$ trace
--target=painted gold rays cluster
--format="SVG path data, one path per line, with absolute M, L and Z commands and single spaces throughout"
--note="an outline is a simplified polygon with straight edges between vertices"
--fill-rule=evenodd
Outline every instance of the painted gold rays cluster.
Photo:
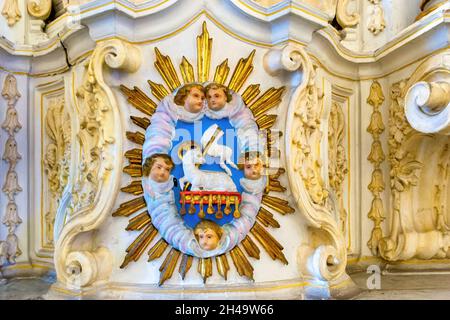
M 132 231 L 140 231 L 140 233 L 127 249 L 121 268 L 125 268 L 131 261 L 137 261 L 150 245 L 148 261 L 159 259 L 165 253 L 165 257 L 159 269 L 160 273 L 159 286 L 171 277 L 177 266 L 183 280 L 196 259 L 198 262 L 198 270 L 204 281 L 213 274 L 213 258 L 198 258 L 184 254 L 171 246 L 162 238 L 154 242 L 159 231 L 152 225 L 151 218 L 146 208 L 141 181 L 142 175 L 142 148 L 145 138 L 143 131 L 150 125 L 151 117 L 157 107 L 157 103 L 139 88 L 135 86 L 132 90 L 121 84 L 121 90 L 128 97 L 128 102 L 146 116 L 131 116 L 132 122 L 139 127 L 140 131 L 125 133 L 128 139 L 140 146 L 126 152 L 125 156 L 130 163 L 122 170 L 133 178 L 138 178 L 122 188 L 123 192 L 139 196 L 122 204 L 112 215 L 128 217 L 134 215 L 125 230 Z M 256 243 L 266 250 L 269 256 L 274 260 L 279 260 L 285 264 L 289 263 L 283 253 L 283 246 L 269 233 L 268 228 L 280 228 L 279 224 L 274 218 L 272 210 L 283 215 L 293 213 L 294 209 L 289 206 L 287 201 L 274 196 L 269 196 L 270 191 L 282 193 L 286 190 L 277 179 L 285 170 L 280 168 L 274 174 L 269 175 L 257 219 L 249 234 L 241 243 L 225 254 L 214 257 L 217 270 L 226 281 L 230 267 L 228 258 L 230 257 L 239 275 L 252 279 L 254 270 L 250 259 L 260 260 L 260 250 Z M 201 35 L 197 37 L 197 72 L 195 77 L 193 65 L 183 56 L 180 67 L 183 84 L 210 81 L 226 85 L 235 92 L 239 92 L 253 70 L 254 49 L 247 57 L 239 60 L 227 84 L 227 80 L 230 72 L 227 59 L 217 66 L 213 78 L 210 78 L 211 55 L 213 40 L 210 36 L 204 21 Z M 261 94 L 260 84 L 251 84 L 241 94 L 244 102 L 252 112 L 260 130 L 265 129 L 267 134 L 267 146 L 266 155 L 269 160 L 273 152 L 273 140 L 271 129 L 276 121 L 277 115 L 267 113 L 280 103 L 284 87 L 269 89 Z M 155 47 L 156 60 L 153 64 L 167 86 L 149 80 L 148 83 L 152 94 L 157 101 L 161 101 L 169 93 L 182 85 L 175 68 L 170 57 L 164 55 Z

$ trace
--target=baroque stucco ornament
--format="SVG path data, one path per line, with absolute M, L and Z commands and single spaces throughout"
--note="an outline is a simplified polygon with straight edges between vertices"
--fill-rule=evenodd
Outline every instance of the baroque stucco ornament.
M 53 237 L 56 213 L 63 192 L 68 182 L 69 174 L 69 165 L 71 157 L 71 148 L 70 144 L 71 134 L 71 129 L 70 118 L 65 110 L 64 98 L 60 97 L 51 100 L 45 118 L 45 129 L 49 142 L 46 147 L 43 161 L 48 183 L 49 195 L 47 201 L 48 205 L 48 209 L 45 215 L 45 238 L 48 245 L 53 245 Z
M 321 162 L 317 147 L 321 142 L 322 134 L 320 128 L 321 117 L 319 111 L 320 94 L 315 84 L 315 71 L 309 55 L 301 48 L 293 47 L 289 50 L 295 51 L 295 56 L 300 62 L 303 77 L 302 82 L 293 94 L 289 107 L 286 130 L 287 160 L 288 173 L 292 192 L 297 204 L 305 218 L 308 225 L 316 240 L 299 247 L 297 261 L 301 274 L 308 278 L 329 281 L 345 278 L 346 250 L 344 237 L 327 202 L 328 192 L 325 188 L 323 179 L 321 175 Z
M 112 209 L 114 196 L 118 189 L 121 172 L 121 155 L 122 141 L 120 115 L 119 108 L 114 95 L 104 79 L 103 70 L 104 65 L 130 72 L 135 72 L 140 65 L 141 57 L 139 49 L 122 41 L 116 39 L 106 41 L 98 44 L 86 69 L 85 77 L 82 85 L 77 92 L 78 102 L 75 115 L 78 119 L 80 126 L 77 130 L 78 144 L 71 147 L 76 148 L 76 153 L 81 155 L 80 163 L 86 165 L 82 174 L 88 173 L 86 180 L 77 180 L 63 192 L 63 199 L 69 194 L 74 193 L 74 189 L 79 188 L 79 195 L 86 195 L 90 197 L 72 199 L 71 205 L 74 210 L 71 215 L 58 221 L 67 221 L 56 236 L 55 254 L 55 264 L 58 281 L 71 288 L 80 288 L 108 278 L 111 271 L 111 257 L 108 250 L 93 243 L 93 237 L 83 237 L 83 234 L 92 232 L 100 226 Z M 67 207 L 62 210 L 58 210 L 58 214 L 66 215 Z M 77 241 L 79 236 L 82 240 Z
M 427 58 L 408 79 L 395 84 L 392 89 L 393 100 L 390 112 L 389 158 L 391 166 L 390 175 L 393 207 L 389 233 L 379 244 L 380 255 L 385 259 L 391 261 L 405 260 L 414 258 L 425 259 L 450 257 L 449 245 L 450 247 L 448 205 L 449 150 L 448 133 L 448 112 L 450 100 L 448 90 L 449 50 Z

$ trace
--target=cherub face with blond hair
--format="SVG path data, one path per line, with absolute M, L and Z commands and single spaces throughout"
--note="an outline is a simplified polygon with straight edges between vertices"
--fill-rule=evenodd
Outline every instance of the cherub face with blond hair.
M 212 110 L 213 111 L 219 111 L 219 110 L 223 109 L 226 104 L 226 103 L 231 101 L 231 96 L 227 87 L 217 84 L 213 83 L 205 87 L 205 89 L 207 102 L 208 104 L 208 108 Z
M 180 88 L 175 97 L 174 102 L 178 105 L 183 106 L 186 111 L 193 113 L 199 113 L 203 108 L 203 104 L 205 97 L 204 89 L 201 85 L 195 84 L 189 84 Z
M 212 221 L 208 220 L 203 220 L 196 226 L 194 230 L 194 234 L 201 248 L 208 251 L 213 250 L 216 248 L 219 242 L 222 235 L 222 230 L 219 225 L 218 225 Z

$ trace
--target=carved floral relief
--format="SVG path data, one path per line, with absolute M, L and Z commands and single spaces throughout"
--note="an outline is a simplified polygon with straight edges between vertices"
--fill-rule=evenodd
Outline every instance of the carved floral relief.
M 329 182 L 330 186 L 334 192 L 338 201 L 339 219 L 340 228 L 343 234 L 346 234 L 346 229 L 347 213 L 343 201 L 343 183 L 348 172 L 346 153 L 344 145 L 345 129 L 345 120 L 341 105 L 333 101 L 331 108 L 328 124 L 328 144 L 329 148 L 328 155 L 329 164 L 328 169 Z
M 45 130 L 48 138 L 48 142 L 45 148 L 43 162 L 48 184 L 49 194 L 47 201 L 48 207 L 45 216 L 45 238 L 48 245 L 53 245 L 53 232 L 56 212 L 61 197 L 68 180 L 68 166 L 70 162 L 70 138 L 71 130 L 70 119 L 64 107 L 64 99 L 61 97 L 51 99 L 45 117 Z

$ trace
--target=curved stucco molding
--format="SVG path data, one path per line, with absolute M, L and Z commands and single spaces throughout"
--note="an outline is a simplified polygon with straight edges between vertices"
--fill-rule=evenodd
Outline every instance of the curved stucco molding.
M 105 248 L 96 248 L 94 242 L 94 236 L 82 237 L 85 233 L 94 231 L 100 227 L 105 219 L 111 212 L 120 183 L 122 164 L 122 124 L 119 106 L 111 89 L 105 82 L 103 74 L 104 64 L 114 69 L 121 69 L 127 72 L 136 72 L 141 62 L 141 54 L 138 48 L 119 40 L 115 39 L 98 44 L 87 68 L 82 86 L 78 90 L 77 94 L 79 103 L 77 113 L 78 120 L 80 124 L 77 135 L 79 142 L 76 146 L 77 152 L 80 156 L 78 170 L 75 174 L 76 178 L 71 193 L 78 195 L 72 199 L 71 204 L 73 211 L 58 238 L 55 248 L 55 263 L 58 281 L 68 286 L 79 288 L 107 278 L 111 271 L 111 266 L 104 261 L 111 263 L 111 258 L 104 258 L 110 254 Z
M 299 47 L 293 47 L 289 49 L 284 48 L 280 53 L 280 66 L 286 63 L 283 57 L 288 56 L 300 63 L 303 76 L 302 82 L 295 90 L 291 98 L 289 105 L 286 128 L 286 151 L 287 169 L 291 190 L 297 205 L 308 227 L 309 235 L 308 234 L 309 243 L 302 244 L 298 251 L 297 261 L 300 273 L 305 277 L 329 282 L 334 281 L 345 275 L 346 258 L 346 250 L 344 237 L 340 230 L 337 221 L 333 218 L 337 216 L 327 204 L 328 192 L 325 188 L 324 180 L 321 175 L 320 146 L 322 137 L 320 108 L 319 104 L 321 98 L 318 89 L 315 84 L 316 74 L 311 60 L 306 51 Z M 289 51 L 287 55 L 282 52 Z

